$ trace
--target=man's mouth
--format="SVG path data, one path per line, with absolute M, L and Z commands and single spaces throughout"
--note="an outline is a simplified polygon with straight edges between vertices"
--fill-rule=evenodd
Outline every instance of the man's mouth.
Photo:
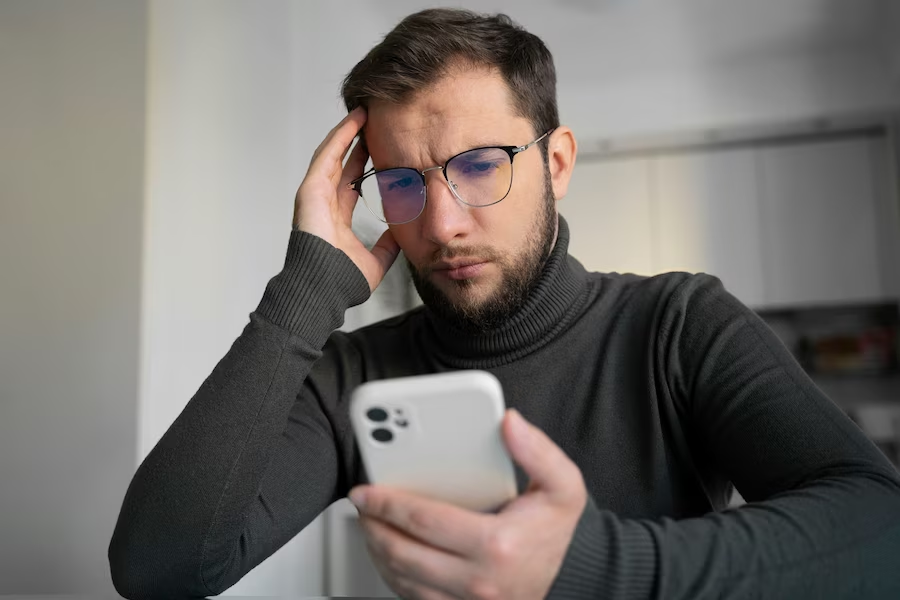
M 449 261 L 442 261 L 436 264 L 433 268 L 433 272 L 439 276 L 448 278 L 452 280 L 460 280 L 473 278 L 479 274 L 486 266 L 488 262 L 481 259 L 460 259 Z

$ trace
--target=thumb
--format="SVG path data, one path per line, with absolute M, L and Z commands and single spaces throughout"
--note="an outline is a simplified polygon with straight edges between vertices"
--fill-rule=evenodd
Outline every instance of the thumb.
M 376 260 L 376 272 L 373 277 L 369 278 L 370 287 L 373 291 L 381 281 L 398 256 L 400 251 L 400 247 L 393 236 L 391 230 L 387 229 L 380 237 L 370 251 L 372 255 Z
M 513 460 L 527 473 L 531 481 L 530 487 L 541 489 L 551 495 L 568 495 L 581 481 L 581 473 L 577 466 L 569 458 L 543 431 L 526 421 L 518 411 L 510 408 L 505 415 L 502 429 L 505 442 Z

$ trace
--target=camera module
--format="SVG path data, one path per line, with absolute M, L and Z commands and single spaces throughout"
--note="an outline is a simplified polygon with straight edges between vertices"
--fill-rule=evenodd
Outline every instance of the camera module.
M 380 423 L 386 421 L 388 418 L 388 413 L 383 408 L 374 407 L 367 410 L 366 417 L 371 421 Z
M 388 429 L 382 428 L 378 428 L 371 431 L 372 438 L 377 441 L 382 443 L 386 443 L 390 442 L 394 438 L 393 433 Z

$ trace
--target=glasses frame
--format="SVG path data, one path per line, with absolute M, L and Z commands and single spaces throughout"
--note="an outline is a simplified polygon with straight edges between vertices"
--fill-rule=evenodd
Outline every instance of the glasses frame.
M 393 167 L 382 169 L 370 169 L 346 185 L 348 188 L 354 190 L 363 200 L 368 210 L 377 218 L 383 222 L 394 225 L 406 224 L 413 221 L 421 215 L 427 202 L 427 183 L 425 179 L 425 174 L 436 169 L 441 171 L 451 191 L 456 199 L 467 206 L 479 208 L 495 205 L 505 199 L 511 190 L 514 172 L 513 165 L 515 156 L 540 142 L 553 132 L 556 128 L 551 128 L 539 137 L 528 144 L 517 146 L 487 146 L 472 148 L 458 153 L 448 158 L 443 165 L 434 166 L 421 170 L 410 167 Z M 462 199 L 456 189 L 456 185 L 450 181 L 447 175 L 447 168 L 450 162 L 462 155 L 472 151 L 495 149 L 504 150 L 508 154 L 510 161 L 510 180 L 509 187 L 504 195 L 499 199 L 488 204 L 471 204 Z M 425 198 L 422 203 L 422 208 L 416 216 L 406 221 L 390 223 L 376 213 L 368 203 L 362 193 L 362 182 L 369 177 L 379 173 L 397 169 L 409 170 L 418 173 L 421 179 Z

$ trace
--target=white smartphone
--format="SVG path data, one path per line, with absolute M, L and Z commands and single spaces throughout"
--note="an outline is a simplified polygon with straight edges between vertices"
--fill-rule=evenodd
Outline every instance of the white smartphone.
M 350 403 L 351 422 L 364 465 L 371 483 L 389 485 L 473 510 L 488 512 L 495 511 L 515 497 L 517 492 L 514 468 L 502 439 L 500 427 L 504 412 L 503 388 L 495 376 L 483 371 L 468 370 L 447 373 L 381 380 L 363 384 L 354 391 Z

